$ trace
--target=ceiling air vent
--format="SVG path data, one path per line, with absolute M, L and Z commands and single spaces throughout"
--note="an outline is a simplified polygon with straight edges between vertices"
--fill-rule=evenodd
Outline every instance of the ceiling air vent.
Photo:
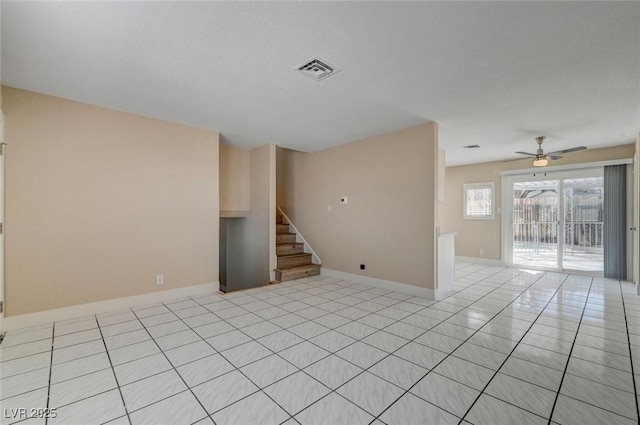
M 472 145 L 463 146 L 463 148 L 468 149 L 476 149 L 480 148 L 480 146 L 476 144 Z
M 330 76 L 340 71 L 340 70 L 323 59 L 315 55 L 314 57 L 304 62 L 296 67 L 295 69 L 312 78 L 318 81 L 325 79 Z

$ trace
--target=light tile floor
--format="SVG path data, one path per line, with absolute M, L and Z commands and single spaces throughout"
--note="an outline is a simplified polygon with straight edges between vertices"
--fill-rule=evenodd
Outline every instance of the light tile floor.
M 235 293 L 200 296 L 9 332 L 0 348 L 2 423 L 41 424 L 220 424 L 457 424 L 637 424 L 640 352 L 640 300 L 633 285 L 605 279 L 555 273 L 546 273 L 460 262 L 457 266 L 455 293 L 438 302 L 334 279 L 317 277 Z M 55 409 L 55 418 L 41 418 L 49 409 Z
M 604 269 L 604 255 L 602 251 L 598 252 L 588 252 L 576 250 L 572 253 L 568 247 L 563 257 L 563 263 L 562 268 L 565 270 L 572 270 L 590 272 L 599 272 L 601 276 Z M 554 269 L 558 269 L 558 257 L 557 248 L 540 250 L 538 253 L 530 251 L 521 252 L 513 251 L 513 264 L 523 267 L 543 268 Z

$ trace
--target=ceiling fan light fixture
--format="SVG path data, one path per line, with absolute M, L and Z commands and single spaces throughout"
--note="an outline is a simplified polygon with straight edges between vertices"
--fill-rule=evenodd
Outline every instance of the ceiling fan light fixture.
M 544 155 L 542 156 L 536 156 L 533 161 L 533 166 L 536 167 L 543 167 L 548 165 L 548 159 Z
M 535 138 L 538 146 L 536 153 L 525 152 L 521 151 L 514 152 L 517 154 L 525 155 L 533 159 L 533 167 L 543 167 L 548 165 L 549 160 L 556 160 L 562 158 L 561 154 L 579 151 L 587 149 L 585 146 L 579 146 L 571 148 L 545 153 L 542 147 L 542 143 L 544 142 L 545 138 L 544 136 L 539 136 Z

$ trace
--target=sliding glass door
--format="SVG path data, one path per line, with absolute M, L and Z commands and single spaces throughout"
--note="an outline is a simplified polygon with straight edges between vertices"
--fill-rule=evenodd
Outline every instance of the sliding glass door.
M 564 179 L 564 245 L 561 268 L 574 270 L 602 272 L 604 268 L 603 235 L 603 215 L 604 181 L 603 177 L 585 177 L 587 178 Z
M 512 227 L 513 239 L 513 263 L 519 265 L 542 268 L 558 268 L 559 238 L 558 239 L 560 198 L 559 196 L 559 180 L 542 180 L 515 182 L 513 188 L 513 222 Z
M 570 172 L 542 173 L 542 176 L 514 176 L 507 180 L 511 200 L 510 211 L 505 211 L 511 218 L 507 231 L 508 261 L 511 265 L 552 270 L 571 270 L 591 272 L 603 272 L 603 177 L 601 168 Z

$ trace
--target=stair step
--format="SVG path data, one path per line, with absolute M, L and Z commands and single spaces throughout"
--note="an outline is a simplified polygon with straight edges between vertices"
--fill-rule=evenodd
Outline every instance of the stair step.
M 283 222 L 283 218 L 281 214 L 277 214 L 276 217 L 276 224 L 282 224 Z
M 281 255 L 287 255 L 303 253 L 304 251 L 304 243 L 293 242 L 295 243 L 288 243 L 276 244 L 276 255 L 280 256 Z
M 312 262 L 310 253 L 300 253 L 302 254 L 280 255 L 277 258 L 277 268 L 280 269 L 311 264 Z
M 282 233 L 289 233 L 289 225 L 287 224 L 276 224 L 276 232 L 277 234 Z
M 287 243 L 295 243 L 296 241 L 296 234 L 294 233 L 278 233 L 280 234 L 276 234 L 276 244 Z
M 280 282 L 293 280 L 311 276 L 319 275 L 321 266 L 317 264 L 309 264 L 300 266 L 284 268 L 284 269 L 275 269 L 276 280 L 280 281 Z

